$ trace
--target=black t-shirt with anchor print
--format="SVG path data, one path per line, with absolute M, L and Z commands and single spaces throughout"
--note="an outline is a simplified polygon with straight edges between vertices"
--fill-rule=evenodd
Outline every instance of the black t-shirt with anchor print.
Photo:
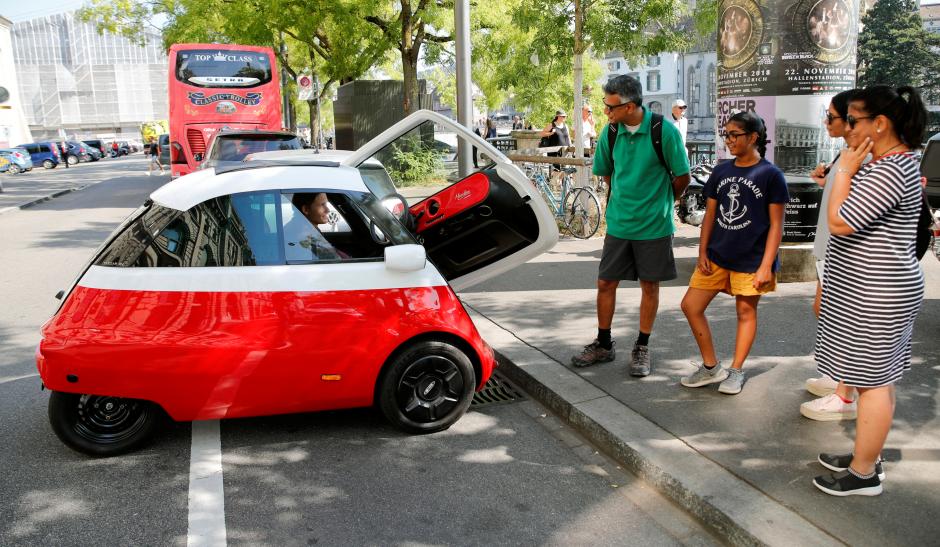
M 752 273 L 757 271 L 763 258 L 770 225 L 769 208 L 770 203 L 787 204 L 789 198 L 785 177 L 778 167 L 762 158 L 757 164 L 747 167 L 737 167 L 732 159 L 715 167 L 703 190 L 705 198 L 717 200 L 715 221 L 711 237 L 708 243 L 707 255 L 710 260 L 723 268 L 737 272 Z M 774 262 L 773 271 L 779 269 L 779 258 Z

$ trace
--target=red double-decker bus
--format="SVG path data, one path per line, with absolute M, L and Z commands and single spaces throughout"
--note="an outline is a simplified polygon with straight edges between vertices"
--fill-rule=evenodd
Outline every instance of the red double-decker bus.
M 170 47 L 169 64 L 169 117 L 171 173 L 173 177 L 184 175 L 194 170 L 202 160 L 216 133 L 221 129 L 250 129 L 277 130 L 282 128 L 282 118 L 280 86 L 274 53 L 271 48 L 228 44 L 175 44 Z

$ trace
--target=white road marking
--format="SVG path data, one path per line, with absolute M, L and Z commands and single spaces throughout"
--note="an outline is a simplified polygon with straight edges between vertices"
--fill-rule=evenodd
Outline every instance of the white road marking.
M 224 493 L 219 420 L 193 422 L 188 505 L 189 512 L 187 542 L 188 547 L 208 547 L 223 546 L 227 545 L 224 505 Z
M 32 373 L 34 374 L 29 374 L 21 376 L 13 377 L 4 377 L 0 378 L 0 384 L 2 384 L 19 380 L 29 378 L 37 377 L 40 375 L 37 373 Z

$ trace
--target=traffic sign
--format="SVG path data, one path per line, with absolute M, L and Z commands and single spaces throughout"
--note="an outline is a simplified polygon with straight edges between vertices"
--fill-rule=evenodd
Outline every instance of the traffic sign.
M 312 76 L 305 74 L 303 74 L 297 77 L 298 100 L 311 101 L 314 97 L 314 82 Z

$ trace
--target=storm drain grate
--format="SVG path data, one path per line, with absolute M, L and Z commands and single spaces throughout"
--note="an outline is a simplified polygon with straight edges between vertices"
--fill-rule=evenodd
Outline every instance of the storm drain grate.
M 471 403 L 471 407 L 477 407 L 499 403 L 509 403 L 523 400 L 526 398 L 519 389 L 514 386 L 506 379 L 498 374 L 493 374 L 486 383 L 483 389 L 475 394 Z

